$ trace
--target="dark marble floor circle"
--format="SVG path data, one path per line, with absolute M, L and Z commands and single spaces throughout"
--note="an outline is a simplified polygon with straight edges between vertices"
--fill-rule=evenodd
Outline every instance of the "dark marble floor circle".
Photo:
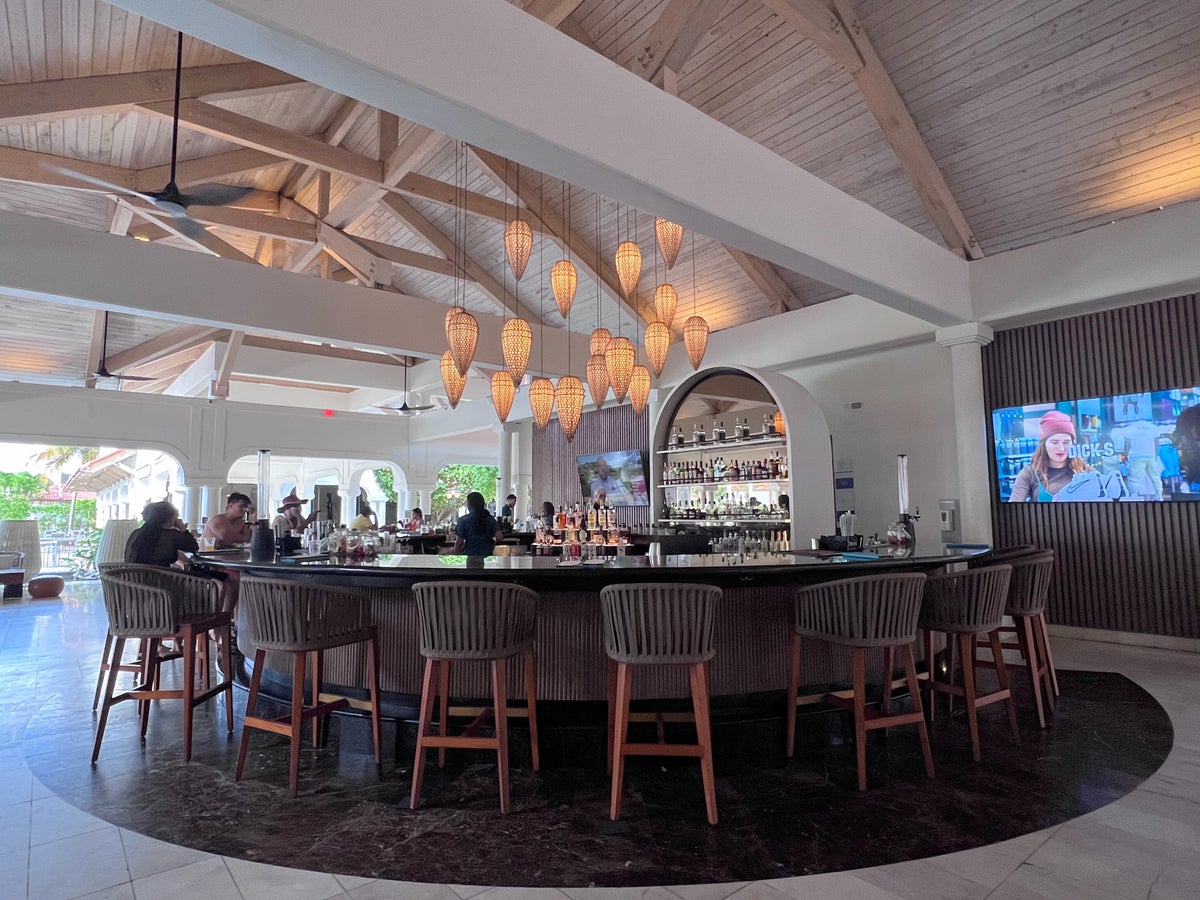
M 617 824 L 607 819 L 608 781 L 593 738 L 580 731 L 547 729 L 549 764 L 536 774 L 522 760 L 527 733 L 514 728 L 513 811 L 508 817 L 498 814 L 495 770 L 489 754 L 459 757 L 447 769 L 428 768 L 424 808 L 408 810 L 410 736 L 388 729 L 389 760 L 380 774 L 348 725 L 321 750 L 304 750 L 299 798 L 287 797 L 285 741 L 270 735 L 255 735 L 245 781 L 232 780 L 237 744 L 224 733 L 222 711 L 215 707 L 198 713 L 195 758 L 181 762 L 178 713 L 168 703 L 154 713 L 147 743 L 139 746 L 132 703 L 114 711 L 98 766 L 90 767 L 91 722 L 48 712 L 33 718 L 24 741 L 27 763 L 40 780 L 63 799 L 112 823 L 188 847 L 285 866 L 412 881 L 519 886 L 627 886 L 756 880 L 874 866 L 973 848 L 1048 827 L 1105 805 L 1130 791 L 1161 765 L 1173 743 L 1168 715 L 1145 691 L 1118 674 L 1063 671 L 1059 713 L 1044 733 L 1022 709 L 1022 743 L 1014 746 L 1000 705 L 981 711 L 984 761 L 971 763 L 965 722 L 940 714 L 932 732 L 937 779 L 925 779 L 914 729 L 904 727 L 869 741 L 870 791 L 855 790 L 854 753 L 837 713 L 803 719 L 797 758 L 785 760 L 778 720 L 716 727 L 719 826 L 706 825 L 698 768 L 692 760 L 633 759 L 628 768 L 623 815 Z M 586 749 L 572 762 L 571 747 L 577 743 Z

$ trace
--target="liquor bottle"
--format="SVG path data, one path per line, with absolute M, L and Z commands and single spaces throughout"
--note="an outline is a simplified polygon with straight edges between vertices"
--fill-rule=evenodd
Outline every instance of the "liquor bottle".
M 769 435 L 771 426 L 770 417 L 764 412 L 761 432 L 763 436 Z
M 678 425 L 673 433 L 671 442 L 673 447 L 682 447 L 684 443 L 684 439 L 682 427 Z
M 722 420 L 717 426 L 715 440 L 724 441 L 726 440 L 726 431 Z
M 588 503 L 587 520 L 587 531 L 595 531 L 597 527 L 597 512 L 593 503 Z

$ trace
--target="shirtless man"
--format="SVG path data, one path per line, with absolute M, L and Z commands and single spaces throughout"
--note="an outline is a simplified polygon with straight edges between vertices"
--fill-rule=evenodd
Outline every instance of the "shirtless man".
M 245 515 L 253 506 L 251 499 L 243 493 L 234 492 L 229 495 L 225 512 L 208 518 L 202 537 L 215 539 L 215 549 L 224 549 L 250 541 L 252 528 L 245 520 Z

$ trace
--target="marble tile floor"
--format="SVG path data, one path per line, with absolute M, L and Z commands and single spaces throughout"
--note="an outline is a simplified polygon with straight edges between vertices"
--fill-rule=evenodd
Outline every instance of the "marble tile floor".
M 29 744 L 29 726 L 35 712 L 42 723 L 60 714 L 63 739 L 91 729 L 91 722 L 71 722 L 62 687 L 78 692 L 94 683 L 96 634 L 103 635 L 103 610 L 90 586 L 71 585 L 64 600 L 6 602 L 0 609 L 0 897 L 230 898 L 469 898 L 692 898 L 696 900 L 829 897 L 864 898 L 1193 898 L 1200 894 L 1200 655 L 1077 641 L 1055 641 L 1059 667 L 1121 672 L 1146 689 L 1166 710 L 1174 729 L 1174 745 L 1162 767 L 1125 796 L 1090 813 L 1050 828 L 964 852 L 851 871 L 762 881 L 637 888 L 514 888 L 406 883 L 290 869 L 198 851 L 149 838 L 82 812 L 48 789 L 32 772 L 26 760 L 48 750 L 54 736 L 39 728 L 41 747 Z

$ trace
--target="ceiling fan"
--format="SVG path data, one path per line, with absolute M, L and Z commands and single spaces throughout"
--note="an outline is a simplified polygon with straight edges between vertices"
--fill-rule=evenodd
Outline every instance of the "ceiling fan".
M 148 382 L 158 380 L 157 377 L 114 374 L 109 371 L 106 364 L 107 348 L 107 335 L 109 319 L 109 313 L 106 309 L 104 313 L 104 320 L 100 361 L 97 369 L 90 374 L 97 378 L 109 378 L 121 381 L 135 381 Z
M 197 186 L 192 192 L 185 194 L 180 191 L 176 183 L 183 42 L 183 34 L 179 31 L 177 42 L 170 173 L 169 182 L 158 192 L 142 193 L 65 167 L 51 166 L 53 170 L 79 181 L 92 184 L 119 193 L 140 198 L 176 219 L 174 228 L 188 237 L 200 237 L 204 232 L 204 227 L 188 215 L 187 210 L 191 205 L 220 206 L 232 204 L 253 192 L 254 188 L 219 184 Z
M 400 407 L 384 407 L 395 411 L 398 415 L 405 416 L 413 416 L 417 415 L 421 412 L 436 408 L 433 404 L 427 405 L 420 405 L 410 406 L 407 401 L 408 397 L 408 372 L 410 365 L 406 362 L 404 366 L 404 384 L 403 401 Z

